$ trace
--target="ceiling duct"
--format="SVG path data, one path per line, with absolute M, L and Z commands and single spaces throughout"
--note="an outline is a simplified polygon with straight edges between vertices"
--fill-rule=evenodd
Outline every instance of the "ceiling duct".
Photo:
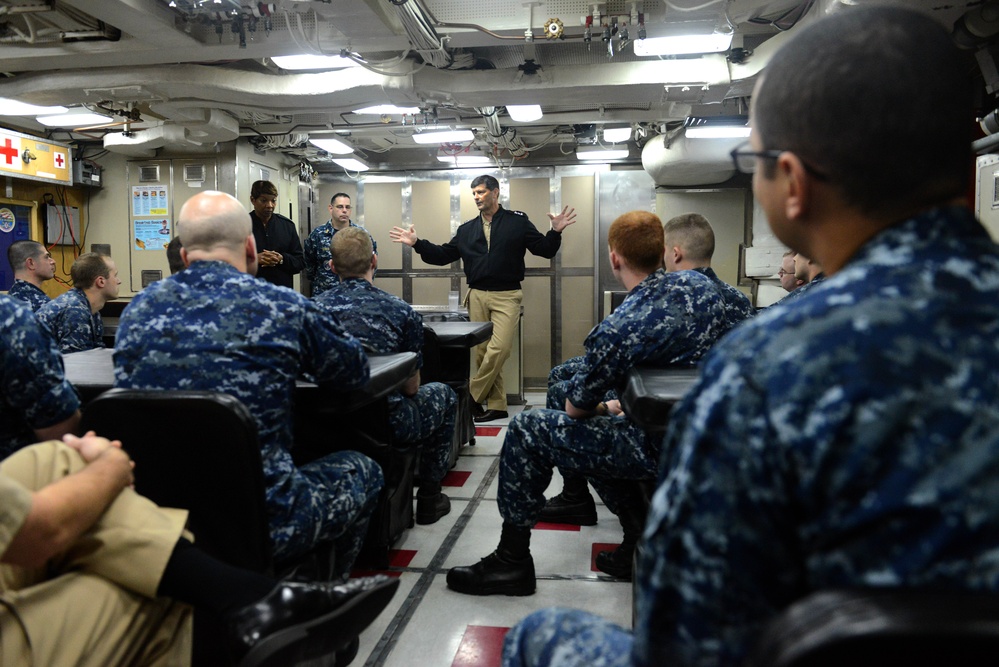
M 688 139 L 681 131 L 656 137 L 648 141 L 642 151 L 642 164 L 645 171 L 651 175 L 656 185 L 669 186 L 694 186 L 718 184 L 728 180 L 736 173 L 729 152 L 745 139 Z

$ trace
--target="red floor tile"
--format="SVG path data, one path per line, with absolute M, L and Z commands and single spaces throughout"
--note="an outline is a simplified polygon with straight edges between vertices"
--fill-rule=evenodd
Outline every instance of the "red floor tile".
M 475 434 L 478 438 L 479 436 L 486 437 L 490 437 L 498 435 L 502 427 L 475 427 Z
M 501 663 L 503 639 L 510 628 L 504 627 L 477 626 L 471 625 L 467 627 L 452 663 L 452 667 L 498 667 Z
M 462 471 L 452 470 L 445 475 L 441 482 L 441 485 L 447 487 L 463 487 L 471 474 L 471 471 Z
M 417 552 L 416 550 L 402 550 L 394 549 L 389 551 L 389 568 L 405 568 L 411 563 Z M 351 571 L 351 578 L 373 576 L 379 574 L 383 574 L 392 577 L 399 577 L 402 573 L 398 571 L 394 571 L 390 569 L 384 570 L 371 570 L 355 569 Z
M 597 572 L 599 571 L 595 564 L 595 560 L 599 552 L 604 551 L 616 551 L 620 544 L 610 543 L 593 543 L 591 551 L 591 571 Z
M 534 526 L 534 530 L 564 531 L 575 532 L 580 532 L 580 526 L 576 525 L 557 523 L 542 522 L 538 521 Z

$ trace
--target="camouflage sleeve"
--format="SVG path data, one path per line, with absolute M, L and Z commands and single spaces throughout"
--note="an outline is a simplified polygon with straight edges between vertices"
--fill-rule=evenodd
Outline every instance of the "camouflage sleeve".
M 402 339 L 400 347 L 401 351 L 408 351 L 417 353 L 417 369 L 422 368 L 423 329 L 422 316 L 416 311 L 409 308 L 407 317 L 403 326 Z
M 62 307 L 52 308 L 47 307 L 39 311 L 39 318 L 53 336 L 63 354 L 87 350 L 104 346 L 100 338 L 101 332 L 94 332 L 94 319 L 89 309 L 75 302 L 67 303 L 63 302 Z M 100 342 L 95 345 L 95 339 Z
M 302 370 L 315 378 L 317 383 L 335 383 L 345 390 L 362 386 L 368 381 L 370 371 L 367 357 L 361 343 L 349 334 L 339 323 L 333 314 L 311 301 L 306 301 L 304 306 L 306 310 L 301 335 L 303 355 L 302 362 Z
M 627 356 L 625 347 L 619 339 L 619 332 L 606 320 L 591 332 L 584 341 L 585 353 L 582 359 L 582 363 L 577 366 L 567 389 L 566 398 L 576 407 L 585 410 L 593 410 L 615 386 L 617 381 L 624 376 L 633 364 Z
M 787 469 L 767 414 L 762 392 L 740 375 L 736 364 L 717 357 L 705 368 L 702 380 L 674 412 L 664 445 L 660 484 L 653 499 L 638 568 L 635 640 L 636 664 L 741 664 L 763 622 L 792 600 L 800 574 L 796 546 L 786 482 Z
M 70 417 L 79 407 L 79 400 L 72 385 L 66 380 L 62 358 L 51 337 L 26 308 L 18 308 L 4 313 L 3 324 L 5 343 L 2 347 L 2 368 L 0 374 L 4 391 L 4 399 L 10 407 L 18 411 L 32 428 L 37 429 L 54 425 Z
M 306 275 L 311 283 L 316 283 L 317 271 L 319 261 L 316 250 L 316 239 L 318 228 L 310 233 L 305 242 L 303 250 L 304 254 L 305 268 Z

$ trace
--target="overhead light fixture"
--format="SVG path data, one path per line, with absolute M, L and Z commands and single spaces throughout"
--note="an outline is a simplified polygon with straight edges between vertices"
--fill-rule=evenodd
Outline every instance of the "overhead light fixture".
M 539 120 L 544 116 L 540 105 L 507 105 L 506 109 L 511 119 L 517 122 L 531 122 Z
M 460 130 L 426 131 L 417 133 L 413 135 L 413 139 L 417 144 L 461 143 L 474 140 L 474 133 L 470 130 Z
M 357 172 L 369 170 L 369 166 L 364 162 L 354 157 L 346 157 L 344 158 L 333 158 L 333 162 L 338 165 L 349 171 L 353 171 Z
M 359 66 L 358 62 L 350 58 L 337 55 L 322 55 L 303 54 L 299 55 L 279 56 L 270 57 L 275 65 L 282 69 L 295 71 L 306 70 L 321 70 L 342 69 Z
M 705 139 L 714 138 L 748 138 L 750 135 L 750 127 L 737 127 L 707 126 L 705 127 L 693 127 L 685 129 L 685 136 L 688 138 L 701 138 Z
M 389 104 L 366 107 L 353 110 L 352 113 L 360 115 L 411 115 L 419 113 L 419 107 L 401 107 Z
M 6 98 L 0 98 L 0 115 L 5 116 L 50 115 L 67 113 L 68 109 L 62 106 L 40 106 L 24 103 L 19 101 Z
M 594 161 L 598 160 L 603 161 L 622 159 L 629 157 L 630 152 L 628 148 L 608 148 L 598 145 L 590 146 L 578 146 L 576 149 L 576 156 L 578 160 Z
M 751 129 L 748 125 L 748 116 L 740 115 L 738 116 L 696 117 L 688 117 L 684 124 L 686 138 L 745 138 L 750 135 Z
M 354 149 L 353 147 L 335 138 L 310 138 L 310 143 L 327 152 L 333 154 L 341 155 L 353 153 Z
M 617 143 L 626 141 L 630 139 L 632 134 L 632 129 L 629 125 L 628 127 L 607 127 L 603 128 L 602 133 L 603 141 L 610 143 Z
M 443 150 L 438 150 L 437 159 L 441 162 L 457 167 L 465 167 L 480 166 L 492 164 L 492 158 L 481 150 L 473 148 L 455 153 L 449 153 Z
M 94 113 L 83 107 L 78 107 L 70 109 L 64 113 L 54 115 L 36 116 L 36 121 L 48 127 L 67 127 L 71 128 L 101 125 L 113 122 L 110 117 L 100 114 Z
M 731 47 L 732 39 L 732 34 L 711 33 L 711 34 L 669 36 L 641 39 L 634 42 L 634 55 L 641 56 L 684 55 L 694 54 L 713 53 L 726 51 Z

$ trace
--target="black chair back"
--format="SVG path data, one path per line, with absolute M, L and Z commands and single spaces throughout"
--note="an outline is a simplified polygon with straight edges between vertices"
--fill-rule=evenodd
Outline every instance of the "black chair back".
M 749 667 L 955 667 L 974 667 L 999 664 L 999 595 L 985 593 L 858 589 L 819 591 L 793 604 L 768 625 L 749 663 Z
M 135 490 L 162 506 L 187 509 L 190 513 L 188 525 L 200 549 L 227 563 L 260 572 L 270 571 L 272 567 L 261 458 L 255 423 L 247 408 L 237 399 L 227 394 L 204 391 L 174 391 L 111 389 L 94 399 L 84 410 L 82 428 L 108 438 L 120 440 L 135 462 Z

